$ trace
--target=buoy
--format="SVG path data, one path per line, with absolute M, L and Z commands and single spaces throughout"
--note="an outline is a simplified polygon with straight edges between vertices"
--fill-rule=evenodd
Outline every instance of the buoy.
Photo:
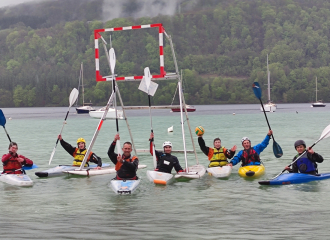
M 7 119 L 12 120 L 12 118 L 10 117 Z
M 173 132 L 173 126 L 172 126 L 168 128 L 168 132 Z
M 232 114 L 235 115 L 235 113 Z

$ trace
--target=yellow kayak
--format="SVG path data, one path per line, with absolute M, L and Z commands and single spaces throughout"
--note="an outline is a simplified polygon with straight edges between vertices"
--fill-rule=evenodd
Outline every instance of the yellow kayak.
M 241 177 L 252 178 L 257 178 L 261 176 L 265 173 L 265 169 L 264 165 L 249 165 L 251 166 L 247 166 L 241 167 L 239 168 L 238 173 Z

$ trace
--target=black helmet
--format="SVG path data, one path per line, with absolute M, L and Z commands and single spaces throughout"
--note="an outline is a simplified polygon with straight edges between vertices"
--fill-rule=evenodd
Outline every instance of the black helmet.
M 306 148 L 306 143 L 302 140 L 297 140 L 294 144 L 295 149 L 297 148 L 295 147 L 302 145 Z

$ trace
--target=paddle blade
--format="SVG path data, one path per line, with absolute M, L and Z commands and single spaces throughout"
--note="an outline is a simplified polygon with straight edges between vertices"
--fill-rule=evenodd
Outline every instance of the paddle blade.
M 4 127 L 6 123 L 6 119 L 4 115 L 2 110 L 0 108 L 0 125 Z
M 157 167 L 157 162 L 155 150 L 155 146 L 153 143 L 153 159 L 154 169 L 158 168 Z
M 273 144 L 273 152 L 276 158 L 279 158 L 283 156 L 283 152 L 281 148 L 278 143 L 274 141 Z
M 79 92 L 75 87 L 71 92 L 69 98 L 69 102 L 70 106 L 68 107 L 71 107 L 76 101 L 78 97 L 79 93 Z
M 146 81 L 144 76 L 143 79 L 142 79 L 138 88 L 140 90 L 146 93 L 151 96 L 155 96 L 154 95 L 158 87 L 158 84 L 154 82 L 150 81 L 150 84 L 148 89 L 147 86 Z
M 149 91 L 149 88 L 151 80 L 151 76 L 149 67 L 146 67 L 144 70 L 144 77 L 147 88 Z
M 330 125 L 328 125 L 323 131 L 320 137 L 320 139 L 324 139 L 329 137 L 330 135 Z
M 112 47 L 109 51 L 109 56 L 111 71 L 112 74 L 114 74 L 114 71 L 116 63 L 116 59 L 115 52 L 113 48 Z
M 122 155 L 122 150 L 120 144 L 120 140 L 117 140 L 116 143 L 117 153 L 121 155 Z
M 25 170 L 29 170 L 33 169 L 38 168 L 38 166 L 34 164 L 31 166 L 24 166 L 21 168 Z
M 261 94 L 262 94 L 260 86 L 258 82 L 254 82 L 252 86 L 255 96 L 259 99 L 261 99 Z
M 50 157 L 49 164 L 50 165 L 52 160 L 55 153 L 57 144 L 56 144 Z

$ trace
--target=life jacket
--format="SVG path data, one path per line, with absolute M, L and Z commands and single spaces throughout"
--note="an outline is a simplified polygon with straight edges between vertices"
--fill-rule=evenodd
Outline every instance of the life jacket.
M 22 170 L 22 165 L 21 163 L 17 161 L 18 156 L 15 157 L 11 156 L 8 160 L 6 164 L 4 165 L 3 166 L 3 173 L 12 174 L 20 174 L 24 172 L 24 170 Z
M 307 152 L 305 152 L 301 158 L 296 161 L 297 167 L 300 173 L 307 173 L 315 171 L 317 171 L 317 170 L 314 164 L 311 160 L 308 159 Z M 298 154 L 296 157 L 297 157 L 300 155 Z
M 157 166 L 156 171 L 164 172 L 167 173 L 171 173 L 172 170 L 174 166 L 177 162 L 176 163 L 176 158 L 170 154 L 162 153 L 162 154 L 159 158 L 157 162 Z
M 258 163 L 257 165 L 261 164 L 260 163 L 260 158 L 258 153 L 252 148 L 245 150 L 243 150 L 243 154 L 241 156 L 242 166 L 251 165 L 255 164 L 253 163 Z
M 222 147 L 220 149 L 212 148 L 211 147 L 208 154 L 208 158 L 210 162 L 210 163 L 208 167 L 212 167 L 223 166 L 227 164 L 228 163 L 226 155 L 224 153 L 226 152 L 226 148 Z
M 77 166 L 81 166 L 81 164 L 84 158 L 87 151 L 86 149 L 81 150 L 78 148 L 76 148 L 73 154 L 74 160 L 72 165 Z M 87 160 L 86 163 L 84 167 L 88 167 L 90 165 L 87 162 L 88 162 L 90 158 L 93 153 L 91 151 L 90 153 Z
M 119 171 L 121 167 L 123 164 L 121 161 L 117 161 L 116 165 L 115 166 L 115 170 L 118 171 Z M 133 158 L 129 158 L 125 159 L 125 161 L 132 162 L 136 159 L 138 158 L 135 156 L 131 157 Z

